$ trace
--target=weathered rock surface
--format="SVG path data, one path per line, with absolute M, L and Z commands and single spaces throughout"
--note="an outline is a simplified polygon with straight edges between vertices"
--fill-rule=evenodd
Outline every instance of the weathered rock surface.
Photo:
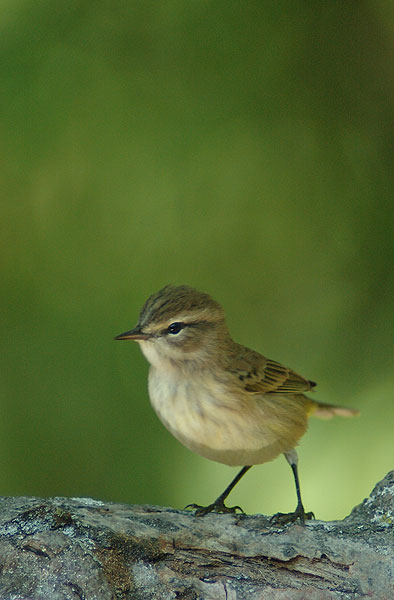
M 151 506 L 131 506 L 107 503 L 83 498 L 59 498 L 45 499 L 25 497 L 0 499 L 0 600 L 129 600 L 168 599 L 202 600 L 299 600 L 309 598 L 316 600 L 370 598 L 389 600 L 394 599 L 394 470 L 374 488 L 369 497 L 341 522 L 309 521 L 305 527 L 296 524 L 279 527 L 271 525 L 266 517 L 261 515 L 210 515 L 198 518 L 189 512 Z

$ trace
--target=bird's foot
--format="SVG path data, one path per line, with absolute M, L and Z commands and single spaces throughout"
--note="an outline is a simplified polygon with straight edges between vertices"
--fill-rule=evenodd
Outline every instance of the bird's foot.
M 280 526 L 295 522 L 298 520 L 300 521 L 301 525 L 305 525 L 305 521 L 308 520 L 314 519 L 315 517 L 313 512 L 305 512 L 305 511 L 302 505 L 297 507 L 295 511 L 291 513 L 277 513 L 270 518 L 270 523 Z
M 229 507 L 225 506 L 223 501 L 218 501 L 218 500 L 213 503 L 207 506 L 203 506 L 196 504 L 190 504 L 185 507 L 185 509 L 192 508 L 190 509 L 195 509 L 195 516 L 204 516 L 211 512 L 236 514 L 237 509 L 242 513 L 244 513 L 243 509 L 238 506 Z

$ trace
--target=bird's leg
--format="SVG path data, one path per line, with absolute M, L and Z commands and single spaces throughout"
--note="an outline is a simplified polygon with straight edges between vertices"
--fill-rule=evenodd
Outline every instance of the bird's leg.
M 229 507 L 225 506 L 224 502 L 227 497 L 235 486 L 243 476 L 252 466 L 244 466 L 241 470 L 231 482 L 220 496 L 211 504 L 205 507 L 195 504 L 188 504 L 185 508 L 196 508 L 195 515 L 198 516 L 204 516 L 210 512 L 225 513 L 235 513 L 237 509 L 244 512 L 239 506 Z
M 303 526 L 306 520 L 315 518 L 313 512 L 306 513 L 302 501 L 301 497 L 298 473 L 298 457 L 296 451 L 293 449 L 283 454 L 290 465 L 294 476 L 297 498 L 297 505 L 295 511 L 292 513 L 278 513 L 271 517 L 271 522 L 275 524 L 282 525 L 296 521 L 298 518 Z

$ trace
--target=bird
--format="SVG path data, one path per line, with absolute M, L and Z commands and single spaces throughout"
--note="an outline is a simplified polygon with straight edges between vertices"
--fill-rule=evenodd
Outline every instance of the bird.
M 306 512 L 301 497 L 296 446 L 306 430 L 309 417 L 331 418 L 335 415 L 350 416 L 358 414 L 359 410 L 320 402 L 304 394 L 315 389 L 316 383 L 299 375 L 292 369 L 232 340 L 222 306 L 208 294 L 186 285 L 167 285 L 147 299 L 141 310 L 136 326 L 132 329 L 116 336 L 114 340 L 135 340 L 149 363 L 148 389 L 151 404 L 163 424 L 176 439 L 192 451 L 208 459 L 231 466 L 242 466 L 241 470 L 214 502 L 206 506 L 190 503 L 186 508 L 195 509 L 195 515 L 200 517 L 212 512 L 221 513 L 234 513 L 242 508 L 238 506 L 226 506 L 225 501 L 234 487 L 252 466 L 265 463 L 283 453 L 292 470 L 297 496 L 296 510 L 289 513 L 277 513 L 271 519 L 274 524 L 282 525 L 298 521 L 302 524 L 314 517 L 313 512 Z

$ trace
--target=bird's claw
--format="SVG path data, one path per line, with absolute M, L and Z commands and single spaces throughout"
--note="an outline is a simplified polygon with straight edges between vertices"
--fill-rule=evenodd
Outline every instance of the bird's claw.
M 310 520 L 315 518 L 314 512 L 306 512 L 302 507 L 298 507 L 295 511 L 291 513 L 277 513 L 270 518 L 270 523 L 275 525 L 282 526 L 287 524 L 292 523 L 298 520 L 300 521 L 301 525 L 305 525 L 305 520 Z
M 190 504 L 185 507 L 185 509 L 192 508 L 190 509 L 195 509 L 195 516 L 204 516 L 211 512 L 231 514 L 236 514 L 237 509 L 242 513 L 244 513 L 243 509 L 240 506 L 226 507 L 223 502 L 215 502 L 207 506 L 203 506 L 196 504 Z

